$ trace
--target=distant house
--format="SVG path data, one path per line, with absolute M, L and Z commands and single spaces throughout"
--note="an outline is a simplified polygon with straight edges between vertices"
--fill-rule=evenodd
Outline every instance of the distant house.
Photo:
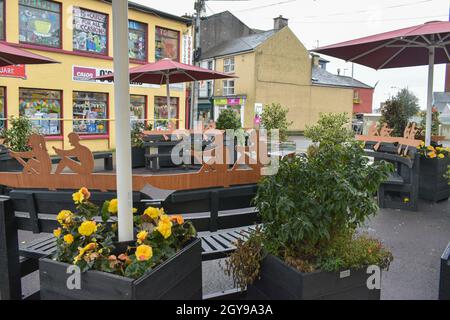
M 445 124 L 450 124 L 450 92 L 434 92 L 433 97 L 433 106 L 439 111 L 440 115 L 440 121 Z
M 326 68 L 327 61 L 321 58 L 314 64 L 312 71 L 312 82 L 317 85 L 351 88 L 353 89 L 353 113 L 364 113 L 368 114 L 372 112 L 374 88 L 360 81 L 348 76 L 344 76 L 333 74 L 327 71 Z
M 289 108 L 289 118 L 294 122 L 290 130 L 297 131 L 303 131 L 307 126 L 317 122 L 320 112 L 343 112 L 352 113 L 354 96 L 353 87 L 334 84 L 330 85 L 313 81 L 313 71 L 316 67 L 309 52 L 291 30 L 288 25 L 288 20 L 280 16 L 274 19 L 274 26 L 272 30 L 264 31 L 250 29 L 241 23 L 239 31 L 248 33 L 225 41 L 220 41 L 206 50 L 202 49 L 201 64 L 214 70 L 237 75 L 236 79 L 212 81 L 203 83 L 199 93 L 199 110 L 196 120 L 217 119 L 221 111 L 225 109 L 232 109 L 239 113 L 243 127 L 255 127 L 258 123 L 258 114 L 265 104 L 278 103 Z M 237 18 L 227 12 L 213 16 L 215 20 L 221 27 L 210 27 L 221 33 L 226 32 L 226 26 L 219 17 L 223 14 L 225 18 L 233 20 Z M 212 19 L 206 18 L 210 23 Z M 326 60 L 321 60 L 326 65 Z

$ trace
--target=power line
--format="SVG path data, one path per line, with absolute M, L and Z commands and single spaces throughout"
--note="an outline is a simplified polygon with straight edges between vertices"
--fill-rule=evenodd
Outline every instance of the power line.
M 274 6 L 282 5 L 285 4 L 298 1 L 299 0 L 287 0 L 285 1 L 281 1 L 281 2 L 264 5 L 259 6 L 251 8 L 244 9 L 235 11 L 232 11 L 236 13 L 251 11 L 266 8 Z
M 352 23 L 356 23 L 375 22 L 379 22 L 400 21 L 412 20 L 425 19 L 445 18 L 448 16 L 446 15 L 438 15 L 434 16 L 423 16 L 419 17 L 401 18 L 384 19 L 372 20 L 368 19 L 364 20 L 358 20 L 336 21 L 331 21 L 327 20 L 325 21 L 290 21 L 290 23 L 299 23 L 316 24 L 320 23 L 321 24 L 336 24 L 345 23 L 343 24 Z

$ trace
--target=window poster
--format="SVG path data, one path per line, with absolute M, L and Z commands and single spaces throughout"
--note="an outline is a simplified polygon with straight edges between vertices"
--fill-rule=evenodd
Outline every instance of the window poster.
M 79 51 L 91 52 L 92 53 L 107 55 L 108 43 L 108 15 L 75 7 L 73 9 L 73 49 Z
M 79 134 L 90 134 L 88 135 L 104 134 L 108 133 L 107 128 L 108 130 L 107 121 L 108 97 L 106 93 L 80 92 L 73 92 L 73 131 Z
M 147 25 L 142 23 L 129 20 L 129 39 L 128 43 L 129 49 L 129 58 L 132 59 L 147 61 Z
M 178 31 L 171 30 L 163 28 L 156 27 L 156 31 L 155 58 L 157 61 L 166 58 L 177 61 L 179 61 L 179 51 L 180 35 Z

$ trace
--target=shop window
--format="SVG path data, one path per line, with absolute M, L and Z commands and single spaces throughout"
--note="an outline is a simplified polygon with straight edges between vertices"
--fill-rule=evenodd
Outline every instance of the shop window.
M 44 46 L 59 48 L 61 48 L 61 4 L 53 1 L 37 0 L 19 0 L 19 41 L 22 43 L 27 43 Z
M 43 135 L 61 135 L 62 121 L 61 122 L 62 114 L 62 96 L 61 91 L 53 90 L 29 89 L 20 89 L 19 90 L 19 116 L 25 116 L 31 119 L 33 128 Z
M 4 40 L 6 39 L 5 26 L 5 0 L 0 0 L 0 40 Z
M 134 95 L 130 95 L 130 117 L 131 125 L 133 126 L 138 123 L 145 123 L 145 119 L 146 113 L 145 114 L 146 106 L 146 96 Z
M 227 73 L 234 72 L 235 70 L 235 60 L 233 56 L 232 58 L 230 58 L 224 59 L 224 72 Z
M 180 35 L 178 31 L 171 30 L 158 27 L 156 27 L 156 32 L 155 39 L 156 37 L 155 53 L 155 57 L 156 61 L 166 58 L 177 61 L 179 61 L 179 51 Z
M 108 15 L 76 7 L 73 7 L 73 50 L 104 55 L 108 55 Z
M 7 114 L 6 113 L 6 96 L 5 87 L 0 87 L 0 131 L 4 129 L 5 127 Z
M 170 128 L 170 122 L 176 128 L 178 128 L 178 119 L 179 99 L 172 97 L 170 103 L 170 107 L 167 106 L 167 97 L 155 97 L 154 114 L 154 119 L 155 121 L 154 128 L 158 130 L 162 130 Z
M 147 24 L 129 20 L 129 38 L 128 42 L 129 54 L 129 58 L 132 59 L 144 61 L 147 61 Z
M 108 117 L 108 95 L 105 93 L 83 92 L 73 92 L 73 131 L 79 134 L 97 135 L 106 134 L 108 133 L 107 117 Z
M 234 95 L 235 93 L 235 81 L 233 80 L 224 80 L 223 83 L 223 95 L 227 96 L 230 95 Z

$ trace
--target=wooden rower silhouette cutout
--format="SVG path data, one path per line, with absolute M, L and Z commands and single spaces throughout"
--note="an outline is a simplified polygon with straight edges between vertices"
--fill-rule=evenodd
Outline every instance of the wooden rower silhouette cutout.
M 80 143 L 80 138 L 78 134 L 72 132 L 68 135 L 69 141 L 73 148 L 69 150 L 64 150 L 53 147 L 54 151 L 61 157 L 61 161 L 59 162 L 55 172 L 55 174 L 61 174 L 66 167 L 70 169 L 75 173 L 80 174 L 91 174 L 94 169 L 94 159 L 93 155 L 91 151 L 88 147 L 84 146 Z
M 14 158 L 24 167 L 22 172 L 29 174 L 49 175 L 52 170 L 52 163 L 46 147 L 46 143 L 45 139 L 42 135 L 36 134 L 32 134 L 29 138 L 28 142 L 31 147 L 31 151 L 20 152 L 16 152 L 10 151 L 10 156 Z

